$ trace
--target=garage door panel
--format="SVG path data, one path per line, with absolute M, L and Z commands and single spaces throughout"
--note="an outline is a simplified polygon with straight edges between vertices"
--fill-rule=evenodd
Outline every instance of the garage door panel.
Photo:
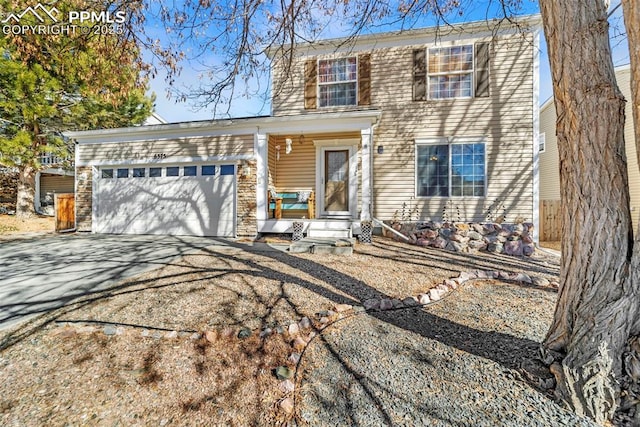
M 219 176 L 133 178 L 109 179 L 99 180 L 97 191 L 96 231 L 101 233 L 130 234 L 167 234 L 174 235 L 231 236 L 235 235 L 235 176 Z

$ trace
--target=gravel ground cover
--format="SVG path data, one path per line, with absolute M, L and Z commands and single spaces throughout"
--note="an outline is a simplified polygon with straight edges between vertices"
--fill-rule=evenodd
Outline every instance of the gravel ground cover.
M 420 309 L 407 309 L 353 316 L 331 326 L 308 346 L 299 371 L 300 389 L 297 397 L 299 425 L 478 426 L 593 426 L 590 422 L 565 411 L 553 402 L 551 394 L 542 387 L 552 377 L 538 358 L 537 349 L 551 320 L 555 295 L 550 288 L 537 288 L 492 281 L 479 281 L 463 286 L 444 299 Z
M 371 298 L 402 298 L 422 292 L 463 271 L 497 269 L 557 280 L 558 258 L 543 254 L 524 259 L 486 254 L 456 254 L 407 245 L 379 237 L 370 245 L 358 245 L 353 256 L 290 255 L 262 245 L 210 248 L 95 294 L 28 324 L 0 334 L 0 425 L 274 425 L 291 423 L 317 425 L 588 425 L 558 408 L 538 384 L 550 375 L 536 362 L 537 347 L 549 324 L 556 294 L 551 287 L 516 286 L 494 281 L 476 281 L 427 308 L 361 314 L 336 322 L 311 339 L 296 375 L 295 410 L 283 413 L 281 404 L 288 392 L 272 372 L 280 365 L 296 366 L 289 360 L 292 336 L 287 335 L 287 325 L 339 304 L 359 305 Z M 244 329 L 250 336 L 237 338 Z

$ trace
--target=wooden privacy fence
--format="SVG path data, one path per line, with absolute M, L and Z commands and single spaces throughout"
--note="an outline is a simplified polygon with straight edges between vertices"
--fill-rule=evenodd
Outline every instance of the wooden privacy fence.
M 55 194 L 54 197 L 55 223 L 55 231 L 59 232 L 74 229 L 75 227 L 75 197 L 73 193 L 63 193 L 59 194 Z
M 561 213 L 560 200 L 544 200 L 540 202 L 540 241 L 561 241 Z

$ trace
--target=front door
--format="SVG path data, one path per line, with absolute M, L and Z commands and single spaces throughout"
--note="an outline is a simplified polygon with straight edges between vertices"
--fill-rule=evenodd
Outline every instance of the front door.
M 350 211 L 349 200 L 349 150 L 326 150 L 324 153 L 324 211 L 330 215 L 341 215 L 346 214 Z

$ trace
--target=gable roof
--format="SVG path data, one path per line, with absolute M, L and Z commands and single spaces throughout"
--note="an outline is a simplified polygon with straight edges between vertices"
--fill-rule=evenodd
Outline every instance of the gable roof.
M 504 34 L 513 34 L 519 32 L 532 32 L 539 31 L 542 26 L 541 14 L 532 14 L 508 19 L 472 21 L 458 24 L 450 24 L 414 29 L 368 34 L 363 34 L 351 37 L 344 37 L 318 40 L 314 42 L 306 42 L 297 44 L 295 48 L 298 56 L 305 56 L 316 54 L 334 53 L 340 51 L 352 51 L 369 50 L 375 48 L 391 47 L 458 40 L 467 37 L 475 37 L 479 38 L 488 37 Z M 266 51 L 267 56 L 272 60 L 281 47 L 273 47 Z

